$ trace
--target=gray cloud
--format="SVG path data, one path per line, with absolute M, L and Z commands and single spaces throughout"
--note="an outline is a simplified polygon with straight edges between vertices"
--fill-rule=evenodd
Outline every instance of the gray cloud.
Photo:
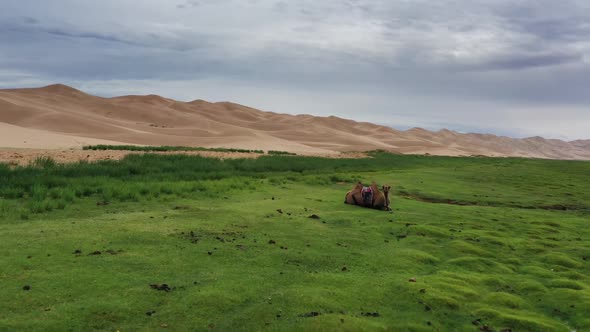
M 37 19 L 30 17 L 22 17 L 22 21 L 27 24 L 37 24 L 39 21 Z
M 100 41 L 113 42 L 134 45 L 139 45 L 131 40 L 126 40 L 119 38 L 114 35 L 108 35 L 92 32 L 78 32 L 65 30 L 62 28 L 40 27 L 33 26 L 31 27 L 15 25 L 12 26 L 8 25 L 2 25 L 0 29 L 6 33 L 22 33 L 26 35 L 45 34 L 76 39 L 95 39 Z M 37 20 L 34 24 L 40 23 Z M 26 21 L 29 23 L 32 21 Z
M 579 63 L 583 58 L 583 54 L 529 54 L 527 55 L 517 55 L 504 58 L 497 58 L 483 65 L 487 69 L 503 69 L 507 70 L 516 69 L 525 69 L 535 67 L 544 67 L 560 65 L 571 63 Z
M 152 87 L 151 93 L 165 93 L 163 86 L 184 87 L 177 95 L 183 98 L 209 98 L 198 91 L 205 91 L 213 98 L 231 98 L 290 112 L 304 108 L 307 113 L 353 115 L 352 105 L 363 108 L 362 104 L 349 102 L 331 109 L 323 96 L 335 98 L 353 95 L 366 105 L 365 119 L 390 118 L 408 125 L 447 125 L 455 123 L 457 128 L 474 127 L 475 119 L 504 108 L 529 114 L 536 108 L 577 109 L 572 114 L 588 119 L 589 115 L 579 111 L 590 103 L 590 23 L 589 5 L 583 0 L 525 0 L 516 2 L 505 0 L 443 0 L 439 1 L 343 0 L 314 1 L 310 0 L 193 0 L 172 2 L 165 0 L 124 1 L 104 0 L 99 2 L 72 0 L 4 0 L 0 5 L 0 85 L 4 86 L 42 82 L 71 82 L 106 94 L 110 82 L 120 82 L 114 91 L 125 93 L 123 83 L 127 81 L 129 91 L 134 90 L 133 84 Z M 282 97 L 269 102 L 250 100 L 252 95 L 269 98 L 237 87 L 263 87 Z M 228 89 L 225 94 L 216 94 L 198 84 L 205 82 L 233 82 L 217 88 Z M 449 113 L 448 121 L 428 122 L 432 114 Z M 314 99 L 308 102 L 287 97 L 289 93 Z M 498 120 L 497 132 L 506 132 L 505 123 Z

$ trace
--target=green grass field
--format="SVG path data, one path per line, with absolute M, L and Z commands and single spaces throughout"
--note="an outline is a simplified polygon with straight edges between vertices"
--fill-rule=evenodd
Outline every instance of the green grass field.
M 590 331 L 590 163 L 506 158 L 460 158 L 393 155 L 375 152 L 367 159 L 325 159 L 276 155 L 246 160 L 218 160 L 192 156 L 131 155 L 120 161 L 58 165 L 43 158 L 27 168 L 0 165 L 0 331 L 267 331 L 382 331 Z M 358 180 L 391 184 L 393 213 L 360 208 L 343 204 L 344 194 Z

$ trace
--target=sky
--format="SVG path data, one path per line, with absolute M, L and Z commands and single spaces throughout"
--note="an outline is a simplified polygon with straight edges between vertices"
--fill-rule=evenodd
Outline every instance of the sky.
M 62 83 L 101 96 L 136 94 L 156 94 L 180 100 L 230 101 L 269 111 L 294 114 L 332 115 L 404 129 L 418 127 L 434 130 L 446 128 L 463 132 L 479 132 L 518 137 L 539 136 L 569 140 L 590 138 L 590 0 L 192 0 L 0 0 L 0 88 L 31 87 Z

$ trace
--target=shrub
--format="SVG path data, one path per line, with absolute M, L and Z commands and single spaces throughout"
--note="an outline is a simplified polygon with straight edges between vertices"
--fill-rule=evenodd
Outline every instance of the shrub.
M 181 152 L 192 151 L 202 151 L 225 152 L 254 153 L 262 154 L 265 152 L 261 150 L 255 150 L 232 148 L 213 148 L 197 147 L 175 146 L 144 146 L 122 145 L 95 145 L 93 146 L 84 146 L 83 149 L 86 150 L 112 150 L 133 151 L 154 152 L 177 151 Z
M 268 153 L 270 155 L 296 155 L 296 153 L 293 153 L 285 151 L 281 151 L 269 150 Z
M 43 156 L 42 157 L 38 157 L 33 161 L 31 165 L 34 167 L 36 167 L 44 169 L 48 169 L 53 168 L 57 166 L 57 163 L 51 157 L 47 157 Z

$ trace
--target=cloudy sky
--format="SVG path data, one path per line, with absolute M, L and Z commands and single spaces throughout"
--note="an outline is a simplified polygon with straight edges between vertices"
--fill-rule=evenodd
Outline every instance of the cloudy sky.
M 152 93 L 182 100 L 204 99 L 212 101 L 227 100 L 275 112 L 338 116 L 388 125 L 402 129 L 417 126 L 436 130 L 444 127 L 461 131 L 475 131 L 522 137 L 538 135 L 566 139 L 590 138 L 590 0 L 193 0 L 0 0 L 0 87 L 37 86 L 60 82 L 102 96 Z

